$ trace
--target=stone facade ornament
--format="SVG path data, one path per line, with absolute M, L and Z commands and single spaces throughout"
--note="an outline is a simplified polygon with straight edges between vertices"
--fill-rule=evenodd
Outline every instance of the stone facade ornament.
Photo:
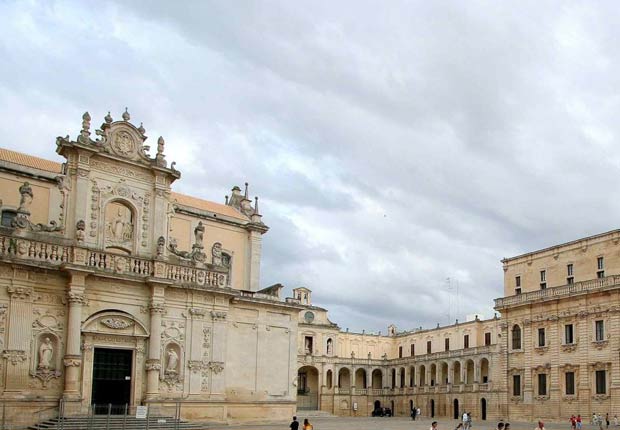
M 212 248 L 212 264 L 218 266 L 222 266 L 222 244 L 218 242 L 215 242 Z
M 6 359 L 7 361 L 13 365 L 17 365 L 19 363 L 26 361 L 27 357 L 25 351 L 21 350 L 6 350 L 2 352 L 2 357 Z
M 211 311 L 211 316 L 213 321 L 222 321 L 226 320 L 227 316 L 226 312 L 215 311 Z
M 157 241 L 157 248 L 156 253 L 157 257 L 163 257 L 165 248 L 165 238 L 162 236 L 160 236 Z
M 114 329 L 125 329 L 134 325 L 134 321 L 117 318 L 107 318 L 101 320 L 101 323 L 107 327 Z
M 150 359 L 146 361 L 145 365 L 145 369 L 148 371 L 154 371 L 152 370 L 160 371 L 161 369 L 161 364 L 160 360 L 156 359 Z
M 210 362 L 208 363 L 208 367 L 214 374 L 218 374 L 221 373 L 224 369 L 224 363 L 222 362 Z
M 83 243 L 85 239 L 85 231 L 86 225 L 84 220 L 79 220 L 76 224 L 76 239 L 79 244 Z

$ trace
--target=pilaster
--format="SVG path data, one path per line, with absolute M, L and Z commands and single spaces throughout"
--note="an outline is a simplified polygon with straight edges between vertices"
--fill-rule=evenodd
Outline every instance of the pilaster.
M 7 291 L 10 298 L 9 307 L 9 311 L 7 341 L 6 348 L 2 353 L 5 363 L 4 369 L 6 373 L 5 381 L 5 393 L 20 393 L 27 387 L 28 381 L 28 354 L 31 326 L 32 306 L 32 302 L 34 291 L 31 287 L 24 285 L 20 285 L 18 280 L 15 280 L 12 285 L 7 287 Z M 16 275 L 19 275 L 20 271 L 16 270 Z M 27 273 L 22 273 L 27 276 Z
M 226 390 L 226 373 L 224 367 L 226 360 L 227 338 L 227 313 L 223 311 L 212 311 L 211 316 L 213 324 L 212 333 L 212 353 L 211 360 L 208 364 L 211 380 L 211 397 L 217 399 L 224 399 Z
M 150 314 L 150 329 L 149 346 L 147 360 L 145 366 L 147 374 L 146 399 L 151 400 L 159 397 L 159 378 L 161 367 L 161 329 L 162 315 L 165 311 L 165 301 L 164 294 L 165 286 L 157 284 L 152 284 L 149 310 Z
M 67 322 L 67 330 L 66 349 L 63 363 L 65 367 L 65 383 L 63 396 L 67 399 L 80 399 L 80 379 L 82 360 L 80 345 L 81 339 L 81 323 L 82 307 L 86 302 L 85 293 L 87 273 L 72 271 L 69 274 L 69 282 L 67 292 L 68 309 Z

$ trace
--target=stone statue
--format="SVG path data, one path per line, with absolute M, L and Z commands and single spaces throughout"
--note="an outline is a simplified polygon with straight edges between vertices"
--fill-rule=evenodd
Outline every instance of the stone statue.
M 195 238 L 195 242 L 194 247 L 201 248 L 203 247 L 203 243 L 204 233 L 205 229 L 202 223 L 202 221 L 199 221 L 199 222 L 195 229 L 194 230 Z
M 331 355 L 332 353 L 332 341 L 330 338 L 327 342 L 327 355 Z
M 159 257 L 163 256 L 164 252 L 165 242 L 165 238 L 162 236 L 160 236 L 157 241 L 157 256 Z
M 355 352 L 353 351 L 351 351 L 351 358 L 355 358 Z
M 372 356 L 371 352 L 368 352 L 368 358 L 369 360 L 373 357 Z
M 164 146 L 165 142 L 162 136 L 161 135 L 158 139 L 157 144 L 157 154 L 163 154 L 164 150 Z
M 178 355 L 174 349 L 170 347 L 167 351 L 167 364 L 165 372 L 168 373 L 177 373 L 177 369 L 179 358 L 178 360 Z
M 82 243 L 85 239 L 85 229 L 86 225 L 84 220 L 79 220 L 76 224 L 76 239 L 78 243 Z
M 221 243 L 217 242 L 213 244 L 212 251 L 212 264 L 217 266 L 221 266 L 223 264 L 222 257 L 222 247 Z
M 29 208 L 32 202 L 33 198 L 33 193 L 32 188 L 28 182 L 24 182 L 24 184 L 19 188 L 19 192 L 21 196 L 19 205 L 18 212 L 29 213 Z
M 50 338 L 46 337 L 44 341 L 41 344 L 39 348 L 39 361 L 38 368 L 45 370 L 51 369 L 52 365 L 53 345 Z
M 122 207 L 118 207 L 117 212 L 112 220 L 107 223 L 108 236 L 106 239 L 115 243 L 132 241 L 133 233 L 133 226 L 127 213 L 129 210 Z

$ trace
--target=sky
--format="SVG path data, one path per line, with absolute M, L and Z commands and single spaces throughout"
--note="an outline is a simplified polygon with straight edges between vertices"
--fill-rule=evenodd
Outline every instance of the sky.
M 200 1 L 179 3 L 170 1 L 0 1 L 0 146 L 56 160 L 55 136 L 79 134 L 82 112 L 89 111 L 96 126 L 109 110 L 117 120 L 127 106 L 135 124 L 143 122 L 153 147 L 159 134 L 165 137 L 167 158 L 183 173 L 174 190 L 223 203 L 232 186 L 250 182 L 250 196 L 259 195 L 263 220 L 271 229 L 264 237 L 261 284 L 311 288 L 314 304 L 328 309 L 331 320 L 344 329 L 378 332 L 394 322 L 400 330 L 448 324 L 476 312 L 493 317 L 493 299 L 503 295 L 503 274 L 500 259 L 618 227 L 620 159 L 619 35 L 620 10 L 615 2 L 527 1 Z

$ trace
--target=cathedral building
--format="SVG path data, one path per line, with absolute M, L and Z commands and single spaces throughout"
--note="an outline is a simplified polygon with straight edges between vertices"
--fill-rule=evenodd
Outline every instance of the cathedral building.
M 94 133 L 88 112 L 75 139 L 60 137 L 55 141 L 60 163 L 0 148 L 0 398 L 20 407 L 12 411 L 38 411 L 62 403 L 66 415 L 106 412 L 112 407 L 148 405 L 153 409 L 181 401 L 184 419 L 226 422 L 288 419 L 298 411 L 317 410 L 340 416 L 366 416 L 388 407 L 395 415 L 408 415 L 414 406 L 423 416 L 456 418 L 469 411 L 475 420 L 516 419 L 564 420 L 572 414 L 615 413 L 620 406 L 620 229 L 503 260 L 504 292 L 494 303 L 498 315 L 485 321 L 478 318 L 443 327 L 402 331 L 391 325 L 385 334 L 353 333 L 330 321 L 327 310 L 312 304 L 312 291 L 303 287 L 293 289 L 292 297 L 281 297 L 283 286 L 279 284 L 264 288 L 259 285 L 262 235 L 269 231 L 259 211 L 258 198 L 250 199 L 247 188 L 234 187 L 221 204 L 173 192 L 171 187 L 182 175 L 166 158 L 164 139 L 160 137 L 151 151 L 143 125 L 134 126 L 127 111 L 116 122 L 108 113 Z

